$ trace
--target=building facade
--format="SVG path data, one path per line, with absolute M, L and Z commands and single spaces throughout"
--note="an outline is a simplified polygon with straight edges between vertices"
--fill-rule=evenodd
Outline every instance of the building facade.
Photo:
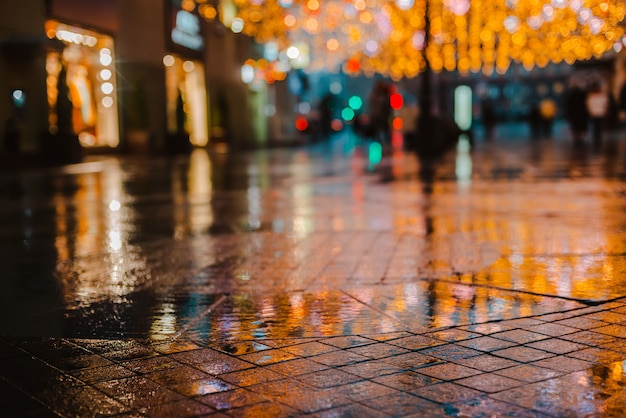
M 174 152 L 221 143 L 237 148 L 258 147 L 267 141 L 267 130 L 254 129 L 255 125 L 266 123 L 250 104 L 252 91 L 241 80 L 241 65 L 255 47 L 250 39 L 227 30 L 219 22 L 203 19 L 197 9 L 185 10 L 180 0 L 7 0 L 0 3 L 0 113 L 7 124 L 9 119 L 17 121 L 21 153 L 42 154 L 44 159 L 53 155 L 60 160 L 71 161 L 80 153 L 116 151 L 145 152 L 161 151 Z

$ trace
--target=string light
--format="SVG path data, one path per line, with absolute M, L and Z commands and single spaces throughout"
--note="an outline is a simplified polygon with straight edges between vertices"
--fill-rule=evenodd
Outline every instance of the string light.
M 616 51 L 616 44 L 622 44 L 623 29 L 621 25 L 626 10 L 622 0 L 325 0 L 221 0 L 218 16 L 230 28 L 230 22 L 222 12 L 225 3 L 232 4 L 235 16 L 242 23 L 241 32 L 253 37 L 260 43 L 275 41 L 282 52 L 294 44 L 308 44 L 311 56 L 308 70 L 337 69 L 349 62 L 351 69 L 368 74 L 379 73 L 396 78 L 415 76 L 426 67 L 426 57 L 433 71 L 483 72 L 487 74 L 505 72 L 512 62 L 518 62 L 528 69 L 564 61 L 568 63 L 599 57 L 608 51 Z M 425 32 L 427 19 L 430 25 L 429 34 Z M 199 7 L 204 1 L 195 0 Z M 206 16 L 214 16 L 213 10 Z

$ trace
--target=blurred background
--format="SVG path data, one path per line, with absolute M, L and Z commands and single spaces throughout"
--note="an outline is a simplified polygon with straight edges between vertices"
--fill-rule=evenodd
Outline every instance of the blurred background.
M 78 161 L 87 153 L 129 152 L 138 154 L 187 152 L 198 146 L 234 150 L 299 144 L 330 140 L 333 135 L 348 132 L 380 142 L 385 147 L 424 149 L 423 142 L 444 143 L 462 131 L 471 139 L 515 136 L 538 137 L 577 134 L 570 121 L 581 117 L 567 105 L 574 87 L 585 90 L 597 84 L 607 101 L 601 127 L 618 129 L 625 104 L 620 97 L 624 81 L 623 1 L 611 0 L 175 0 L 5 0 L 0 6 L 0 114 L 2 118 L 2 164 L 21 162 L 65 163 Z

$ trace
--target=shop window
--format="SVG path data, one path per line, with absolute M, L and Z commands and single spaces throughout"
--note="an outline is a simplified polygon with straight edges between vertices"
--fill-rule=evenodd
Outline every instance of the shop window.
M 58 39 L 63 44 L 63 49 L 49 51 L 46 58 L 47 80 L 46 80 L 49 109 L 49 126 L 52 133 L 59 130 L 57 112 L 59 101 L 59 90 L 68 90 L 72 109 L 71 122 L 73 132 L 78 135 L 81 145 L 85 147 L 116 147 L 119 143 L 119 134 L 115 71 L 115 60 L 113 39 L 109 36 L 48 20 L 46 27 L 47 37 Z M 68 89 L 59 89 L 60 83 L 65 83 Z M 65 80 L 58 79 L 63 76 Z
M 167 127 L 168 133 L 173 134 L 188 133 L 191 144 L 197 146 L 205 146 L 208 142 L 208 129 L 206 95 L 206 88 L 203 65 L 198 61 L 186 60 L 178 56 L 166 55 L 163 60 L 166 70 L 167 118 Z

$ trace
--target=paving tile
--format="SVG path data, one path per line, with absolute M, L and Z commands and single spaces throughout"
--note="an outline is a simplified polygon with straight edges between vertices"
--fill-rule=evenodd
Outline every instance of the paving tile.
M 287 406 L 276 403 L 269 402 L 265 402 L 239 408 L 231 409 L 227 411 L 229 416 L 237 418 L 238 417 L 244 418 L 253 417 L 261 417 L 274 418 L 291 417 L 296 416 L 297 411 Z
M 385 396 L 399 392 L 390 385 L 385 385 L 370 381 L 359 381 L 359 382 L 343 385 L 330 389 L 328 389 L 338 394 L 353 401 L 367 401 L 376 397 Z
M 297 393 L 305 395 L 317 394 L 321 393 L 319 389 L 295 379 L 289 378 L 282 378 L 279 380 L 268 381 L 252 385 L 245 389 L 258 394 L 270 400 L 281 402 L 283 398 L 289 396 L 293 393 Z
M 483 397 L 485 393 L 450 382 L 444 382 L 415 389 L 411 392 L 423 398 L 442 404 L 450 404 L 458 402 L 463 402 Z
M 348 349 L 346 351 L 364 356 L 373 359 L 379 359 L 387 357 L 394 356 L 411 352 L 410 350 L 396 346 L 391 344 L 381 343 L 372 344 Z
M 61 360 L 53 361 L 52 364 L 64 371 L 69 371 L 83 369 L 88 369 L 97 367 L 108 366 L 113 364 L 113 362 L 99 355 L 95 354 L 87 354 L 74 357 L 66 358 Z
M 544 322 L 555 322 L 568 319 L 575 315 L 569 312 L 560 312 L 558 313 L 553 313 L 539 316 L 535 319 L 537 319 Z
M 282 350 L 296 356 L 305 357 L 312 356 L 338 350 L 337 347 L 315 341 L 311 342 L 283 347 Z
M 521 363 L 526 363 L 554 356 L 554 354 L 539 350 L 529 347 L 512 347 L 514 348 L 509 348 L 492 352 L 493 355 L 504 358 L 520 362 Z
M 350 404 L 350 400 L 342 396 L 338 393 L 334 391 L 328 391 L 306 392 L 304 393 L 293 391 L 286 396 L 281 398 L 280 402 L 294 409 L 302 412 L 308 414 Z
M 503 376 L 523 381 L 529 383 L 533 383 L 554 378 L 564 374 L 551 369 L 530 364 L 524 364 L 509 368 L 495 371 L 494 373 Z
M 388 363 L 403 370 L 404 371 L 417 369 L 428 365 L 437 364 L 443 362 L 440 359 L 427 355 L 415 352 L 410 352 L 412 353 L 403 354 L 396 356 L 386 358 L 379 360 Z
M 592 329 L 593 331 L 599 333 L 621 338 L 626 338 L 626 325 L 621 325 L 614 324 Z
M 214 341 L 210 343 L 210 347 L 236 356 L 253 353 L 270 349 L 271 347 L 265 344 L 259 342 L 253 341 Z
M 265 397 L 246 389 L 235 389 L 226 391 L 211 393 L 195 398 L 196 401 L 206 404 L 218 410 L 224 410 L 252 405 L 267 401 Z
M 315 372 L 327 369 L 328 366 L 303 358 L 272 364 L 264 367 L 265 370 L 269 370 L 287 376 L 297 376 L 303 374 Z
M 142 413 L 154 418 L 170 418 L 175 417 L 186 418 L 202 416 L 209 414 L 215 410 L 209 406 L 190 399 L 183 399 L 183 400 L 175 402 L 157 405 L 150 405 L 141 409 L 141 413 Z
M 347 405 L 320 411 L 306 416 L 308 417 L 315 418 L 348 418 L 352 417 L 357 418 L 380 418 L 389 417 L 386 413 L 372 409 L 357 403 Z
M 200 348 L 198 349 L 188 350 L 170 355 L 167 357 L 175 361 L 192 365 L 197 363 L 201 363 L 214 362 L 221 361 L 227 358 L 235 358 L 233 357 L 211 348 Z
M 122 352 L 129 349 L 131 351 L 145 349 L 146 347 L 133 340 L 117 340 L 95 339 L 71 339 L 72 343 L 92 352 L 104 355 L 111 353 L 115 353 Z
M 465 417 L 498 417 L 521 418 L 546 418 L 551 417 L 537 411 L 513 405 L 486 397 L 475 398 L 470 401 L 451 404 L 449 410 L 454 411 L 452 416 Z
M 478 356 L 455 360 L 455 363 L 470 367 L 484 372 L 491 372 L 497 370 L 512 367 L 521 364 L 515 361 L 494 356 L 487 354 L 483 354 L 485 355 Z
M 14 345 L 44 360 L 51 362 L 56 360 L 60 360 L 91 354 L 89 351 L 69 341 L 58 339 L 36 338 L 38 339 L 21 339 L 13 342 Z
M 626 360 L 626 353 L 621 353 L 616 351 L 599 348 L 588 348 L 586 349 L 570 353 L 567 354 L 567 356 L 590 362 L 594 364 L 607 364 L 619 361 L 623 361 Z
M 379 397 L 369 400 L 367 404 L 370 407 L 383 412 L 389 416 L 404 416 L 416 411 L 420 411 L 423 416 L 440 416 L 443 412 L 443 408 L 435 403 L 408 393 L 401 392 L 401 393 Z
M 315 342 L 320 338 L 314 337 L 309 338 L 288 338 L 266 339 L 262 339 L 262 344 L 270 348 L 280 348 L 289 347 L 294 345 L 298 345 L 308 343 Z
M 499 322 L 501 325 L 516 328 L 525 328 L 536 325 L 540 325 L 544 323 L 544 322 L 538 319 L 532 318 L 519 318 L 517 319 L 507 320 Z
M 133 408 L 137 409 L 154 405 L 158 405 L 165 404 L 185 399 L 183 396 L 165 387 L 142 376 L 136 376 L 134 377 L 114 380 L 98 383 L 95 387 L 115 399 Z
M 144 359 L 132 360 L 119 363 L 124 367 L 137 373 L 143 374 L 165 370 L 175 369 L 183 365 L 167 356 L 158 356 Z
M 466 331 L 456 328 L 451 328 L 453 329 L 442 330 L 425 334 L 425 336 L 448 342 L 455 342 L 469 339 L 478 337 L 482 334 Z
M 413 335 L 413 336 L 401 338 L 389 341 L 388 343 L 403 348 L 410 350 L 418 350 L 439 345 L 445 344 L 443 341 L 428 337 L 420 335 Z
M 470 348 L 459 345 L 461 343 L 452 343 L 429 348 L 419 351 L 420 354 L 431 356 L 443 360 L 450 361 L 477 356 L 484 354 L 483 352 Z
M 583 316 L 578 316 L 580 317 L 576 317 L 555 322 L 554 324 L 561 325 L 583 330 L 587 330 L 607 325 L 607 323 L 602 321 Z
M 574 333 L 579 331 L 579 329 L 561 324 L 549 323 L 544 323 L 544 324 L 532 326 L 525 328 L 526 331 L 534 332 L 554 337 L 557 337 L 562 335 Z
M 365 361 L 371 360 L 370 358 L 358 354 L 352 353 L 346 350 L 339 350 L 333 352 L 321 354 L 313 357 L 307 357 L 311 360 L 328 366 L 338 367 Z
M 611 311 L 617 313 L 626 315 L 626 306 L 623 305 L 623 306 L 612 309 Z
M 137 346 L 129 348 L 115 351 L 108 351 L 101 354 L 104 357 L 110 360 L 117 362 L 142 358 L 146 358 L 159 355 L 158 353 L 151 349 L 141 346 Z
M 588 348 L 588 346 L 568 341 L 555 338 L 550 338 L 550 339 L 538 341 L 531 343 L 525 345 L 528 347 L 534 348 L 552 353 L 559 354 L 563 354 L 572 352 L 583 349 Z
M 450 363 L 440 364 L 419 369 L 419 373 L 422 374 L 446 381 L 459 379 L 482 373 L 480 371 L 461 365 Z
M 48 405 L 60 416 L 86 417 L 99 416 L 110 416 L 125 413 L 130 411 L 129 407 L 108 396 L 94 388 L 89 386 L 79 387 L 80 388 L 58 390 L 52 389 L 48 397 L 39 398 Z
M 623 390 L 623 386 L 613 379 L 609 368 L 601 368 L 571 373 L 560 377 L 507 390 L 490 395 L 490 397 L 526 408 L 533 409 L 549 415 L 567 417 L 592 416 L 605 416 L 610 417 L 623 415 L 623 407 L 626 401 L 626 391 Z
M 262 368 L 253 368 L 219 375 L 220 379 L 239 386 L 244 387 L 260 383 L 282 379 L 285 378 L 281 374 Z
M 432 377 L 409 371 L 399 373 L 373 378 L 372 381 L 388 387 L 396 389 L 401 391 L 410 392 L 416 388 L 434 384 L 441 381 Z
M 117 379 L 134 376 L 136 373 L 117 364 L 112 365 L 86 369 L 81 369 L 70 371 L 73 376 L 82 381 L 89 384 L 92 384 L 104 381 Z
M 194 380 L 198 380 L 211 377 L 207 374 L 195 368 L 184 365 L 174 368 L 152 372 L 144 375 L 147 378 L 166 386 L 171 386 Z
M 302 382 L 318 388 L 327 388 L 356 382 L 362 380 L 361 377 L 336 369 L 327 369 L 325 370 L 299 375 L 294 378 Z
M 598 345 L 599 348 L 610 350 L 622 353 L 626 353 L 626 342 L 622 339 L 618 339 L 614 338 L 613 341 L 606 343 Z
M 194 368 L 201 370 L 212 375 L 218 376 L 222 374 L 253 368 L 255 367 L 255 365 L 246 361 L 244 361 L 238 358 L 226 355 L 218 361 L 213 361 L 193 364 Z
M 327 338 L 319 341 L 324 343 L 335 347 L 342 348 L 350 348 L 370 344 L 374 343 L 377 341 L 359 336 L 341 336 L 339 337 Z
M 611 343 L 615 342 L 615 337 L 608 335 L 587 330 L 561 336 L 560 338 L 566 340 L 590 346 L 597 346 L 603 344 Z
M 469 340 L 457 342 L 456 344 L 466 347 L 481 351 L 488 352 L 500 349 L 514 346 L 516 344 L 511 342 L 500 339 L 487 336 L 481 336 L 483 337 L 474 338 Z
M 513 326 L 508 326 L 502 323 L 486 323 L 482 324 L 477 324 L 460 327 L 458 329 L 476 333 L 487 335 L 504 331 L 510 330 L 514 328 Z
M 593 314 L 587 315 L 587 317 L 593 319 L 609 323 L 620 324 L 626 324 L 626 314 L 619 313 L 610 311 L 606 311 L 602 312 L 598 312 Z
M 397 373 L 409 369 L 407 368 L 402 368 L 395 366 L 388 362 L 381 360 L 377 360 L 373 361 L 363 362 L 340 367 L 338 369 L 354 375 L 369 379 L 380 376 Z
M 539 333 L 532 332 L 521 329 L 517 329 L 494 334 L 492 334 L 492 337 L 521 344 L 537 341 L 549 338 L 549 336 Z
M 241 355 L 238 358 L 245 361 L 259 365 L 268 365 L 294 359 L 296 358 L 296 356 L 281 349 L 271 349 L 258 352 Z
M 187 397 L 195 397 L 212 393 L 220 392 L 234 389 L 234 386 L 217 378 L 211 377 L 197 380 L 193 380 L 179 383 L 168 387 L 169 388 Z
M 191 341 L 185 340 L 178 340 L 174 341 L 160 342 L 155 342 L 150 344 L 151 349 L 161 354 L 171 354 L 188 351 L 200 348 L 201 346 Z
M 368 338 L 376 341 L 383 342 L 411 336 L 412 334 L 409 333 L 404 331 L 397 331 L 399 332 L 394 332 L 378 334 L 370 335 L 364 335 Z
M 489 393 L 493 393 L 519 386 L 524 384 L 524 382 L 495 374 L 490 373 L 480 375 L 458 380 L 455 383 L 477 390 Z
M 563 356 L 558 356 L 534 362 L 533 365 L 544 368 L 548 368 L 560 372 L 565 373 L 569 373 L 589 369 L 594 366 L 594 364 L 586 361 L 569 357 Z
M 351 404 L 350 400 L 344 397 L 332 389 L 326 390 L 322 390 L 293 379 L 285 379 L 256 385 L 250 387 L 251 390 L 275 402 L 279 402 L 301 412 L 310 413 L 343 405 Z

